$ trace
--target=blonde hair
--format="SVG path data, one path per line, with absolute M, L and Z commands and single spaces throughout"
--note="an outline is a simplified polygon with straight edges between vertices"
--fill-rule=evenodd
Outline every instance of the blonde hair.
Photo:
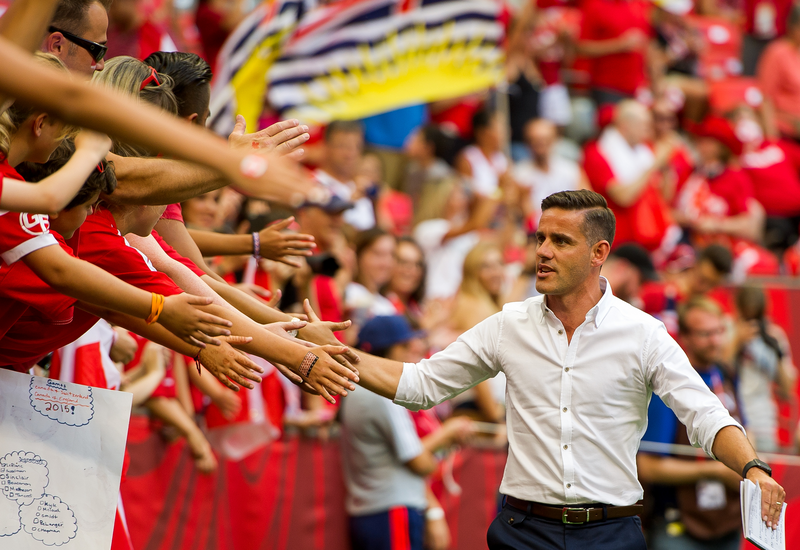
M 155 72 L 157 82 L 150 82 L 142 89 L 142 85 L 153 73 L 153 69 L 137 59 L 126 56 L 119 56 L 106 61 L 104 70 L 94 73 L 93 82 L 115 89 L 125 94 L 154 105 L 174 115 L 178 114 L 178 105 L 177 100 L 173 92 L 174 82 L 168 75 Z M 114 140 L 112 152 L 121 156 L 130 157 L 140 157 L 153 156 L 152 152 L 144 148 L 122 143 Z
M 10 148 L 12 139 L 24 122 L 34 115 L 45 112 L 30 105 L 26 104 L 21 100 L 16 100 L 0 117 L 0 153 L 7 157 Z M 36 62 L 64 72 L 68 73 L 68 69 L 60 59 L 54 55 L 48 53 L 36 52 L 35 55 Z M 65 126 L 62 135 L 62 140 L 75 130 L 72 126 Z
M 460 287 L 460 292 L 467 295 L 493 304 L 498 312 L 501 310 L 500 296 L 492 296 L 480 281 L 480 273 L 484 262 L 489 253 L 493 252 L 502 253 L 498 245 L 493 242 L 487 241 L 483 241 L 474 246 L 464 260 L 462 281 Z

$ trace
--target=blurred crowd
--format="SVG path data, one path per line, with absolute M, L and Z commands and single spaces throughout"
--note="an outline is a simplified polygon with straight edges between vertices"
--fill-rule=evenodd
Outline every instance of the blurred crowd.
M 329 201 L 305 203 L 296 208 L 246 197 L 227 187 L 181 202 L 178 214 L 206 257 L 192 260 L 205 272 L 285 312 L 352 324 L 336 336 L 351 347 L 399 361 L 416 362 L 442 349 L 508 303 L 536 296 L 537 226 L 542 198 L 563 190 L 592 189 L 604 196 L 618 219 L 612 254 L 602 271 L 617 296 L 662 320 L 710 387 L 743 422 L 758 451 L 795 453 L 799 433 L 779 437 L 780 403 L 796 401 L 796 371 L 787 334 L 770 319 L 768 295 L 752 277 L 800 276 L 800 8 L 789 0 L 526 0 L 507 3 L 506 86 L 460 98 L 404 108 L 358 121 L 336 121 L 312 131 L 302 162 L 331 193 Z M 410 413 L 360 388 L 334 406 L 315 395 L 303 393 L 273 369 L 256 390 L 236 393 L 194 367 L 193 360 L 142 342 L 120 328 L 106 330 L 110 359 L 127 366 L 121 381 L 173 436 L 186 436 L 200 471 L 214 471 L 219 453 L 234 460 L 289 431 L 341 437 L 350 516 L 357 522 L 397 504 L 425 510 L 427 548 L 448 548 L 447 523 L 426 481 L 443 449 L 463 443 L 504 446 L 504 382 L 500 374 L 428 412 Z M 208 116 L 208 84 L 224 40 L 255 5 L 248 0 L 113 1 L 109 6 L 108 54 L 94 78 L 121 88 L 132 57 L 157 79 L 136 89 L 140 97 L 201 125 Z M 653 548 L 739 548 L 738 479 L 717 462 L 679 459 L 666 451 L 641 453 L 639 469 L 650 505 L 646 524 Z M 645 441 L 670 445 L 690 443 L 669 410 L 654 396 Z M 208 232 L 241 237 L 215 248 Z M 156 227 L 167 238 L 170 209 Z M 56 367 L 79 342 L 53 356 Z M 266 108 L 264 120 L 281 118 Z M 379 527 L 361 524 L 354 533 Z

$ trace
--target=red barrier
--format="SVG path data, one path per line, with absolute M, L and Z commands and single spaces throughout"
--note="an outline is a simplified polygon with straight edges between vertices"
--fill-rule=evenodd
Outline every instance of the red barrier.
M 221 462 L 219 473 L 209 476 L 197 474 L 184 443 L 168 444 L 150 430 L 146 419 L 133 416 L 128 447 L 131 457 L 131 467 L 121 489 L 135 550 L 345 550 L 349 547 L 344 503 L 344 491 L 338 443 L 295 438 L 274 443 L 239 462 Z M 470 448 L 459 452 L 453 461 L 453 479 L 463 492 L 458 496 L 444 491 L 441 498 L 450 526 L 454 550 L 486 550 L 486 532 L 497 511 L 497 493 L 506 458 L 504 452 Z M 775 477 L 786 487 L 789 515 L 787 519 L 787 548 L 800 548 L 800 468 L 775 465 Z

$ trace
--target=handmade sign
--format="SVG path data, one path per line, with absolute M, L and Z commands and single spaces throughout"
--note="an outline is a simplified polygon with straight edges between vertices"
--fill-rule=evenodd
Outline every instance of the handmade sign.
M 88 550 L 107 550 L 111 545 L 126 440 L 131 408 L 131 394 L 63 382 L 0 369 L 0 547 L 27 550 L 60 547 Z

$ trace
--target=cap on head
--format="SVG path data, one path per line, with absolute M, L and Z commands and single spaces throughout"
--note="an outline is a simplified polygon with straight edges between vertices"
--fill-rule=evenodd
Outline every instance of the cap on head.
M 354 203 L 347 201 L 336 195 L 332 194 L 328 200 L 323 203 L 312 201 L 307 201 L 301 204 L 298 208 L 314 207 L 319 208 L 331 215 L 339 214 L 354 207 Z
M 404 316 L 398 315 L 392 316 L 377 316 L 368 321 L 361 329 L 359 333 L 359 343 L 357 347 L 369 353 L 385 351 L 395 345 L 404 343 L 409 341 L 424 334 L 422 331 L 413 331 L 409 322 Z

